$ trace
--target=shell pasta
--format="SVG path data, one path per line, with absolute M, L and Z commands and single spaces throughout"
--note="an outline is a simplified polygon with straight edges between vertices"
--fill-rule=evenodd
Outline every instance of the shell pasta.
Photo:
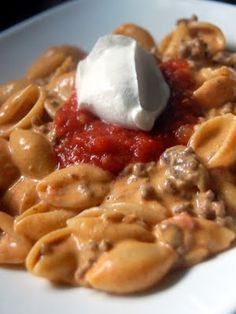
M 0 85 L 0 180 L 1 200 L 0 223 L 0 264 L 22 264 L 31 273 L 54 282 L 86 287 L 121 294 L 143 291 L 159 283 L 169 272 L 194 265 L 215 254 L 230 248 L 235 244 L 236 234 L 236 81 L 234 52 L 228 51 L 225 36 L 217 26 L 206 22 L 200 22 L 194 15 L 191 19 L 179 19 L 175 29 L 158 44 L 147 30 L 135 24 L 124 24 L 115 29 L 113 33 L 134 38 L 155 60 L 170 87 L 171 95 L 166 109 L 160 117 L 160 124 L 150 132 L 140 132 L 104 122 L 84 110 L 79 110 L 75 90 L 75 76 L 77 64 L 87 55 L 81 49 L 71 46 L 50 47 L 26 71 L 21 78 Z

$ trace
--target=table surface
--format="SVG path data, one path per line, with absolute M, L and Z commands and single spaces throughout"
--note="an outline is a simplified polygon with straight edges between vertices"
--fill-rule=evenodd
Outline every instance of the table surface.
M 9 0 L 6 2 L 3 3 L 5 4 L 0 4 L 0 11 L 5 13 L 1 15 L 0 24 L 0 32 L 5 29 L 6 29 L 15 24 L 34 15 L 47 9 L 62 3 L 67 2 L 72 0 L 45 0 L 29 1 L 23 0 L 19 1 Z M 232 4 L 236 4 L 236 0 L 210 0 L 212 1 L 223 2 Z M 199 1 L 201 0 L 197 0 L 195 1 Z

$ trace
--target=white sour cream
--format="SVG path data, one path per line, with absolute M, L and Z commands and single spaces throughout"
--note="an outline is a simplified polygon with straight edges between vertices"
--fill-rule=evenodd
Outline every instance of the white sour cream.
M 166 107 L 170 93 L 169 88 L 153 56 L 145 50 L 133 39 L 120 35 L 107 35 L 99 39 L 88 56 L 83 61 L 79 62 L 76 75 L 76 87 L 78 98 L 79 108 L 84 108 L 97 115 L 100 119 L 132 129 L 139 129 L 147 131 L 151 130 L 156 119 Z

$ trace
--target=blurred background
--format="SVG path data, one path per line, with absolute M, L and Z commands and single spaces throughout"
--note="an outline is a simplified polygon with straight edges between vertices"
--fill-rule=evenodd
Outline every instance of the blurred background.
M 70 1 L 71 0 L 38 0 L 24 1 L 26 0 L 14 1 L 9 0 L 7 1 L 1 1 L 0 10 L 1 10 L 0 27 L 0 31 L 1 31 L 21 21 L 34 15 L 47 9 L 57 5 L 63 3 Z M 210 0 L 212 1 L 223 2 L 232 4 L 236 4 L 236 0 Z M 202 1 L 200 0 L 194 0 L 197 1 Z

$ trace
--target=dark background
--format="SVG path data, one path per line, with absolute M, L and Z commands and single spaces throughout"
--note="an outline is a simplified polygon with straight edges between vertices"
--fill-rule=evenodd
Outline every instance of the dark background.
M 5 1 L 1 1 L 0 10 L 1 13 L 0 18 L 0 31 L 1 31 L 25 19 L 54 6 L 58 4 L 70 1 L 71 0 L 30 0 L 32 1 L 18 0 L 13 1 L 11 0 L 7 0 Z M 214 1 L 223 2 L 227 3 L 236 4 L 236 0 L 211 0 Z M 199 0 L 194 0 L 197 1 Z
M 38 13 L 64 2 L 71 1 L 69 0 L 28 0 L 30 1 L 22 0 L 5 0 L 0 1 L 0 31 L 1 31 L 17 23 Z

